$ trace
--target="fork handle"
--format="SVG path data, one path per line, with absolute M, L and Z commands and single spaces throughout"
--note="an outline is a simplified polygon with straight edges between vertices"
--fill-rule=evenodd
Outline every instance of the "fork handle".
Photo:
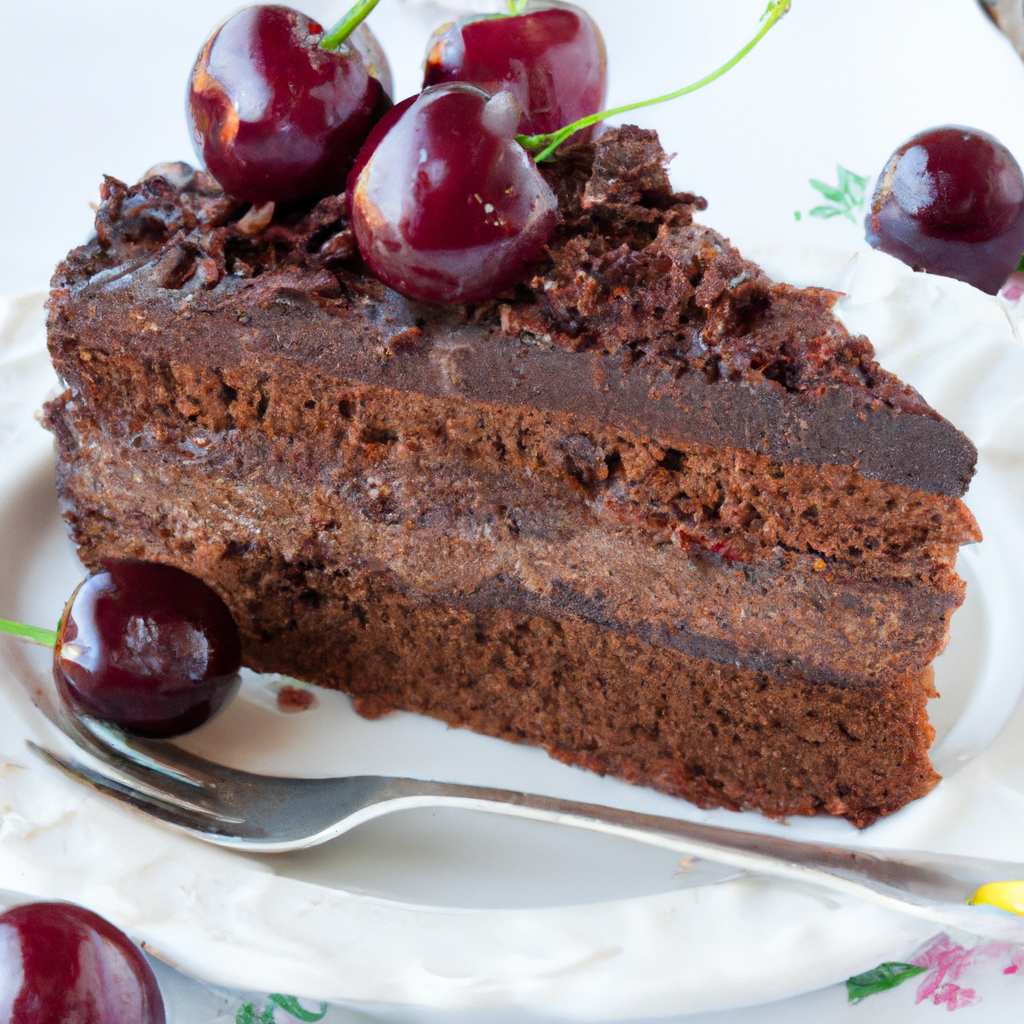
M 867 900 L 879 905 L 981 935 L 1024 941 L 1024 918 L 966 905 L 969 898 L 983 883 L 1024 877 L 1024 865 L 985 859 L 890 850 L 854 850 L 711 826 L 678 819 L 498 789 L 396 778 L 387 781 L 377 800 L 359 820 L 396 810 L 422 806 L 447 806 L 531 819 L 598 832 L 668 849 L 754 873 L 819 886 Z

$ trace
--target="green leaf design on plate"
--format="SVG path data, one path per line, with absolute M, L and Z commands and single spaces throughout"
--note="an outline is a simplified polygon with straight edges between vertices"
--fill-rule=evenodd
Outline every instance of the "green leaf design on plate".
M 871 970 L 848 979 L 846 983 L 849 1003 L 858 1002 L 870 995 L 896 987 L 913 977 L 925 972 L 926 968 L 911 964 L 895 962 L 886 962 Z
M 257 1018 L 257 1012 L 253 1003 L 243 1004 L 236 1014 L 236 1024 L 274 1024 L 274 1009 L 273 1005 L 268 1006 Z
M 810 184 L 827 198 L 837 203 L 842 203 L 846 202 L 847 197 L 845 193 L 841 188 L 833 187 L 815 179 L 811 179 Z
M 816 179 L 810 179 L 809 184 L 831 203 L 817 206 L 808 211 L 808 215 L 824 219 L 830 219 L 841 215 L 855 224 L 858 220 L 858 215 L 864 208 L 868 178 L 854 173 L 841 165 L 837 165 L 837 185 L 831 185 Z
M 322 1020 L 326 1015 L 328 1007 L 326 1002 L 321 1003 L 319 1012 L 305 1010 L 294 996 L 286 996 L 279 994 L 271 994 L 269 998 L 271 1002 L 287 1012 L 293 1017 L 304 1022 L 316 1022 Z
M 235 1024 L 275 1024 L 275 1013 L 277 1008 L 282 1009 L 292 1017 L 303 1022 L 319 1022 L 327 1015 L 328 1003 L 321 1003 L 319 1012 L 308 1010 L 301 1006 L 296 997 L 274 993 L 268 996 L 269 1005 L 257 1016 L 258 1011 L 253 1003 L 243 1004 L 236 1013 Z
M 809 215 L 825 219 L 829 219 L 836 216 L 845 215 L 845 211 L 836 207 L 823 205 L 814 208 L 809 211 Z

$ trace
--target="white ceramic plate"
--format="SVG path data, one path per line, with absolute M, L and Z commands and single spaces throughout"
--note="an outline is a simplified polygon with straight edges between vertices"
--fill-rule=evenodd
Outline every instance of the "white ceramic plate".
M 274 990 L 354 1002 L 396 1020 L 632 1019 L 759 1003 L 841 981 L 928 938 L 927 925 L 817 892 L 749 879 L 693 889 L 671 854 L 551 827 L 448 812 L 416 812 L 377 822 L 309 854 L 256 861 L 203 846 L 80 791 L 33 762 L 23 744 L 27 736 L 58 743 L 28 698 L 49 687 L 46 653 L 0 643 L 0 886 L 89 904 L 195 977 L 248 990 Z M 794 10 L 750 59 L 698 98 L 635 115 L 678 153 L 673 179 L 709 196 L 708 218 L 781 279 L 835 286 L 851 294 L 842 315 L 873 338 L 885 365 L 907 379 L 979 444 L 980 468 L 968 499 L 986 534 L 985 544 L 962 553 L 969 601 L 954 619 L 952 644 L 936 665 L 942 698 L 930 709 L 938 734 L 932 756 L 946 779 L 933 794 L 861 834 L 835 820 L 770 823 L 756 816 L 708 811 L 555 763 L 540 751 L 514 747 L 402 713 L 374 723 L 355 717 L 343 696 L 321 693 L 318 709 L 289 717 L 277 711 L 274 680 L 252 680 L 227 715 L 187 742 L 193 749 L 260 772 L 406 774 L 518 788 L 804 838 L 1021 859 L 1024 844 L 1024 713 L 1018 710 L 1024 489 L 1024 367 L 1003 308 L 963 286 L 916 277 L 868 253 L 849 263 L 862 235 L 855 218 L 814 219 L 807 212 L 820 198 L 807 179 L 830 179 L 836 162 L 867 176 L 879 168 L 895 144 L 929 124 L 954 121 L 987 129 L 1024 155 L 1024 69 L 970 0 L 863 0 L 854 14 L 843 0 L 795 1 Z M 13 280 L 24 263 L 49 268 L 85 226 L 73 217 L 105 170 L 128 178 L 158 159 L 188 158 L 179 101 L 182 74 L 198 44 L 195 32 L 234 4 L 181 0 L 168 20 L 163 6 L 55 4 L 53 22 L 73 27 L 24 60 L 13 50 L 0 70 L 38 86 L 5 111 L 5 135 L 22 140 L 26 167 L 0 166 L 21 201 L 2 210 L 3 236 L 22 240 L 0 260 Z M 32 417 L 52 379 L 42 347 L 39 299 L 0 306 L 0 614 L 51 624 L 80 573 L 56 515 L 49 441 Z M 764 6 L 752 0 L 710 5 L 702 0 L 586 1 L 608 36 L 614 103 L 668 91 L 730 55 Z M 407 93 L 425 33 L 452 10 L 447 0 L 384 0 L 372 18 Z M 11 5 L 0 41 L 37 30 L 36 12 Z M 73 141 L 74 159 L 39 160 L 54 137 Z M 333 3 L 309 0 L 307 13 L 330 21 Z M 87 77 L 90 90 L 67 88 Z

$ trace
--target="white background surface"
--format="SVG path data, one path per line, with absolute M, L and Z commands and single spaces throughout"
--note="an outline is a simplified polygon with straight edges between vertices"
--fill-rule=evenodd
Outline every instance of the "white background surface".
M 805 216 L 821 199 L 807 184 L 810 177 L 834 182 L 836 162 L 872 179 L 892 149 L 912 133 L 938 123 L 965 123 L 991 131 L 1021 157 L 1024 153 L 1024 65 L 971 0 L 795 0 L 794 9 L 744 64 L 702 94 L 635 115 L 639 123 L 660 129 L 667 150 L 677 152 L 673 180 L 708 197 L 707 219 L 742 246 L 781 241 L 856 248 L 860 227 L 839 219 L 823 222 Z M 54 263 L 87 235 L 102 173 L 132 181 L 156 161 L 193 158 L 182 115 L 185 79 L 204 34 L 237 4 L 186 0 L 171 3 L 109 0 L 20 4 L 0 3 L 0 138 L 0 295 L 44 288 Z M 765 0 L 598 0 L 582 4 L 595 12 L 609 45 L 611 103 L 627 102 L 664 92 L 695 79 L 728 57 L 752 34 Z M 418 0 L 384 0 L 370 20 L 390 55 L 400 97 L 414 90 L 426 31 L 450 15 L 452 6 Z M 843 990 L 831 989 L 759 1011 L 738 1011 L 692 1018 L 717 1024 L 772 1020 L 807 1021 L 839 1018 L 845 1011 Z M 946 1009 L 912 1004 L 912 983 L 848 1011 L 851 1019 L 881 1022 L 936 1018 Z M 982 1006 L 960 1012 L 984 1021 L 1019 1020 L 1020 988 L 996 978 Z M 302 9 L 329 24 L 342 5 L 312 0 Z M 941 826 L 922 810 L 917 813 L 931 842 L 942 848 Z M 992 813 L 969 805 L 964 815 Z

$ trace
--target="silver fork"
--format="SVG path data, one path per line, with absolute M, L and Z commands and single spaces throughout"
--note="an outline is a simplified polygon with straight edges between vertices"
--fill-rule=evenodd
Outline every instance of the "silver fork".
M 1024 878 L 1024 864 L 899 850 L 853 850 L 733 830 L 591 804 L 489 788 L 395 777 L 365 776 L 325 779 L 269 777 L 228 768 L 195 756 L 171 744 L 128 737 L 114 726 L 62 710 L 55 724 L 106 769 L 104 773 L 29 742 L 37 754 L 78 781 L 206 841 L 249 853 L 274 853 L 306 848 L 328 841 L 375 817 L 414 807 L 454 807 L 557 823 L 638 841 L 747 872 L 811 884 L 975 934 L 1024 942 L 1024 917 L 966 903 L 983 883 Z

